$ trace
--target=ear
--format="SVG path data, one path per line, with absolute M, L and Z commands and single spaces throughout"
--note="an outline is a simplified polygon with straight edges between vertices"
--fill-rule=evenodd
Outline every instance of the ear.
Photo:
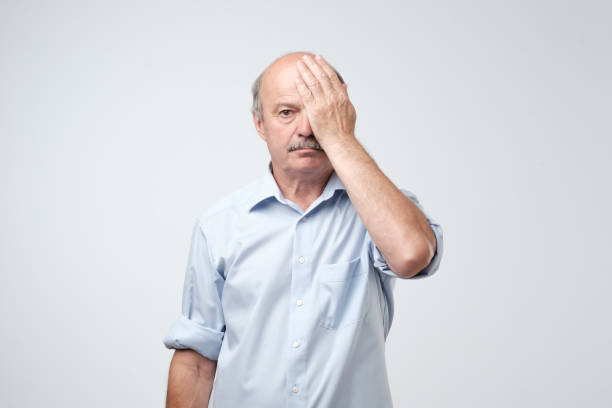
M 256 130 L 260 137 L 265 141 L 266 141 L 265 133 L 264 130 L 263 125 L 263 121 L 259 120 L 253 111 L 252 114 L 253 122 Z

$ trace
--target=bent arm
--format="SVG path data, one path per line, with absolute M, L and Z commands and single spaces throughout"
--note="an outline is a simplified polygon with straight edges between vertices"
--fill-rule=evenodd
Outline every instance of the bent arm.
M 171 362 L 169 371 L 168 388 L 166 402 L 166 408 L 207 408 L 211 392 L 216 371 L 217 361 L 209 359 L 190 349 L 185 349 L 181 350 L 177 349 L 174 353 Z
M 437 243 L 435 235 L 426 217 L 414 203 L 400 191 L 380 169 L 355 137 L 356 111 L 347 94 L 347 85 L 341 82 L 327 62 L 320 56 L 313 58 L 305 54 L 301 61 L 296 62 L 296 67 L 300 75 L 296 79 L 296 86 L 304 105 L 314 135 L 326 154 L 338 176 L 344 185 L 351 202 L 377 247 L 384 256 L 390 269 L 397 275 L 407 278 L 413 277 L 427 266 L 435 255 Z
M 352 135 L 343 142 L 323 146 L 355 209 L 376 245 L 384 256 L 390 269 L 398 275 L 407 278 L 414 276 L 425 268 L 431 261 L 436 252 L 437 242 L 436 237 L 425 215 L 412 200 L 403 194 L 381 170 L 362 145 Z

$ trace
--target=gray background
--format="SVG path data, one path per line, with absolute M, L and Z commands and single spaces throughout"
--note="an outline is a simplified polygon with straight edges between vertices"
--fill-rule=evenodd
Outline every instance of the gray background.
M 282 53 L 303 49 L 322 54 L 343 74 L 358 115 L 357 136 L 393 182 L 417 194 L 425 210 L 445 228 L 445 253 L 436 276 L 418 281 L 396 282 L 396 315 L 387 343 L 388 373 L 396 407 L 611 407 L 610 259 L 606 254 L 610 241 L 611 53 L 610 7 L 601 2 L 368 2 L 243 2 L 239 4 L 184 1 L 29 2 L 4 0 L 0 4 L 0 263 L 1 272 L 0 407 L 148 407 L 164 405 L 170 352 L 161 340 L 178 315 L 191 229 L 196 215 L 213 202 L 262 175 L 269 156 L 265 144 L 257 135 L 250 119 L 250 84 L 265 66 Z

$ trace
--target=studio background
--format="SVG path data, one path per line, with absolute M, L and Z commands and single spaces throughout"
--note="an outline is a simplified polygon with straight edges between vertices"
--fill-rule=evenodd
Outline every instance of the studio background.
M 0 407 L 152 407 L 164 404 L 171 351 L 163 346 L 162 339 L 179 312 L 191 229 L 196 216 L 215 201 L 263 175 L 269 154 L 252 125 L 250 85 L 259 73 L 278 56 L 298 49 L 321 54 L 342 73 L 357 111 L 357 137 L 397 187 L 409 189 L 444 230 L 444 253 L 439 270 L 431 278 L 395 283 L 396 314 L 387 342 L 388 373 L 395 407 L 611 407 L 609 376 L 612 364 L 610 248 L 611 58 L 610 6 L 603 2 L 399 2 L 160 2 L 130 1 L 1 1 L 0 6 L 0 264 L 1 272 Z

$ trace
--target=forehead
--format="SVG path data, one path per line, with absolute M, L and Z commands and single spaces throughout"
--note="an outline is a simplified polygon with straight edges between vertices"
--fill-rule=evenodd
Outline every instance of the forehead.
M 300 75 L 295 64 L 301 55 L 292 55 L 290 57 L 277 61 L 268 68 L 262 77 L 261 94 L 262 105 L 269 108 L 280 101 L 289 101 L 295 103 L 301 102 L 295 83 L 296 78 Z

